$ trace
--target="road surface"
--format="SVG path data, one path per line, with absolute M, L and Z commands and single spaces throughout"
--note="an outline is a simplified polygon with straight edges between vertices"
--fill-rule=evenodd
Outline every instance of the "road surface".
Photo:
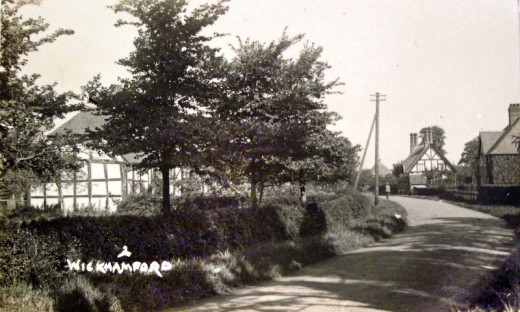
M 505 259 L 513 246 L 513 231 L 506 229 L 503 221 L 491 216 L 438 201 L 399 197 L 390 197 L 408 210 L 409 229 L 393 238 L 366 248 L 356 250 L 303 269 L 292 275 L 257 285 L 238 289 L 232 294 L 209 299 L 181 310 L 184 311 L 259 311 L 449 311 L 456 305 L 463 306 L 463 299 L 475 291 L 470 288 L 477 284 L 489 270 Z

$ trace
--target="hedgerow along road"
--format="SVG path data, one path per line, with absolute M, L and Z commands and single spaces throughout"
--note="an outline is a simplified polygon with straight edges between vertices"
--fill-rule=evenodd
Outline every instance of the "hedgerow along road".
M 485 275 L 507 257 L 513 246 L 513 231 L 505 228 L 505 222 L 494 217 L 439 201 L 417 199 L 397 196 L 389 198 L 407 209 L 410 228 L 392 238 L 362 249 L 356 250 L 303 269 L 294 274 L 268 282 L 235 290 L 232 294 L 204 300 L 195 305 L 179 309 L 183 311 L 390 311 L 451 311 L 464 306 L 466 298 L 475 292 Z

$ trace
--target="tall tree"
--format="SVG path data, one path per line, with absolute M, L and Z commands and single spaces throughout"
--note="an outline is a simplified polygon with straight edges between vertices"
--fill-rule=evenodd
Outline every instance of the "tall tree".
M 442 154 L 446 154 L 446 152 L 443 147 L 444 147 L 446 138 L 444 129 L 440 127 L 435 125 L 436 126 L 425 127 L 420 130 L 420 134 L 422 137 L 422 144 L 424 144 L 425 140 L 425 135 L 426 131 L 428 128 L 432 129 L 433 135 L 433 143 L 444 153 Z
M 472 179 L 476 179 L 477 168 L 478 144 L 478 137 L 475 138 L 465 143 L 463 151 L 461 155 L 461 158 L 457 164 L 465 167 L 470 170 L 464 170 L 465 172 L 469 172 Z
M 208 43 L 214 36 L 203 35 L 203 30 L 214 23 L 227 9 L 224 0 L 212 5 L 205 4 L 188 12 L 186 0 L 121 0 L 111 8 L 116 12 L 126 12 L 134 18 L 128 21 L 119 20 L 116 26 L 129 25 L 137 27 L 139 36 L 134 40 L 135 49 L 127 58 L 120 60 L 119 64 L 126 66 L 132 75 L 131 79 L 123 79 L 121 89 L 113 88 L 114 93 L 110 100 L 99 102 L 99 113 L 107 117 L 106 125 L 91 135 L 100 142 L 104 142 L 104 150 L 113 154 L 137 153 L 144 156 L 141 166 L 147 168 L 159 168 L 162 174 L 163 188 L 162 213 L 169 213 L 170 209 L 169 170 L 176 167 L 189 166 L 197 159 L 201 148 L 205 141 L 205 132 L 210 126 L 205 123 L 207 115 L 201 107 L 208 103 L 215 94 L 216 72 L 213 67 L 218 67 L 222 60 L 217 55 L 218 50 L 209 47 Z
M 238 47 L 234 49 L 236 56 L 228 63 L 225 84 L 226 98 L 214 107 L 213 113 L 216 118 L 227 124 L 228 136 L 221 136 L 229 141 L 220 145 L 228 147 L 225 151 L 219 150 L 221 155 L 232 153 L 237 157 L 243 159 L 246 164 L 243 168 L 243 173 L 248 177 L 251 187 L 252 207 L 258 207 L 258 191 L 262 192 L 264 184 L 284 168 L 284 162 L 290 159 L 302 161 L 304 145 L 313 133 L 323 132 L 333 119 L 333 114 L 326 112 L 326 106 L 323 100 L 324 96 L 332 91 L 340 83 L 336 80 L 325 82 L 324 73 L 329 66 L 320 60 L 322 48 L 306 44 L 295 61 L 286 56 L 287 50 L 302 40 L 303 36 L 289 37 L 284 33 L 280 39 L 267 44 L 249 40 L 244 41 L 240 40 Z
M 464 149 L 461 155 L 461 159 L 459 160 L 458 165 L 462 165 L 467 166 L 472 168 L 476 168 L 476 162 L 478 154 L 478 137 L 475 137 L 475 138 L 465 143 L 464 148 Z
M 38 50 L 41 45 L 54 42 L 60 36 L 73 34 L 71 30 L 59 29 L 52 33 L 46 33 L 49 26 L 43 18 L 25 18 L 20 14 L 20 10 L 24 5 L 39 4 L 37 0 L 4 1 L 2 6 L 0 48 L 0 145 L 2 149 L 0 153 L 0 180 L 4 178 L 5 174 L 9 173 L 9 183 L 13 184 L 17 176 L 33 177 L 45 180 L 52 180 L 57 178 L 64 169 L 77 169 L 77 162 L 72 158 L 68 158 L 63 150 L 63 146 L 72 143 L 68 138 L 50 138 L 44 135 L 44 131 L 49 130 L 53 125 L 53 119 L 60 116 L 75 107 L 66 105 L 72 93 L 58 94 L 54 89 L 54 85 L 38 86 L 37 81 L 39 75 L 35 74 L 31 76 L 21 75 L 20 71 L 27 62 L 29 54 Z M 25 179 L 27 185 L 31 183 L 32 179 Z M 73 149 L 68 151 L 73 154 Z
M 352 183 L 356 174 L 356 168 L 358 164 L 358 152 L 361 150 L 359 145 L 353 146 L 349 140 L 338 133 L 330 131 L 326 129 L 319 133 L 315 133 L 308 137 L 302 148 L 298 148 L 301 154 L 296 157 L 292 157 L 288 160 L 284 169 L 286 179 L 281 182 L 287 182 L 298 183 L 300 190 L 300 200 L 303 206 L 306 204 L 306 197 L 305 192 L 307 183 L 312 182 L 334 182 L 343 181 Z

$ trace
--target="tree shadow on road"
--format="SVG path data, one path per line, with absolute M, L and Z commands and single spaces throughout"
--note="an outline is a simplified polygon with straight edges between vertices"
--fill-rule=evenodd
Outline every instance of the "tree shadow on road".
M 334 310 L 348 311 L 357 307 L 363 309 L 377 309 L 391 311 L 449 311 L 456 303 L 462 308 L 469 297 L 475 294 L 481 285 L 479 282 L 505 259 L 513 247 L 512 233 L 504 228 L 503 220 L 468 218 L 437 218 L 432 223 L 412 227 L 405 233 L 397 236 L 393 239 L 337 257 L 307 268 L 293 275 L 266 284 L 262 287 L 254 287 L 238 292 L 235 296 L 223 299 L 210 307 L 220 311 L 237 311 L 244 310 L 267 311 L 283 311 L 284 307 L 295 306 L 302 310 L 319 310 L 326 306 Z

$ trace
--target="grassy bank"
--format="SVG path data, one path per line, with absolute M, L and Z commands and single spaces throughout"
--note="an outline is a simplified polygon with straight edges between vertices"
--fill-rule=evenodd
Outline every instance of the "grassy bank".
M 170 260 L 174 267 L 161 278 L 154 275 L 128 274 L 79 274 L 66 272 L 64 279 L 55 287 L 43 285 L 37 287 L 29 285 L 31 274 L 24 283 L 19 282 L 12 286 L 4 286 L 0 292 L 0 309 L 8 311 L 150 311 L 188 304 L 198 299 L 214 295 L 227 293 L 231 288 L 273 278 L 289 273 L 302 267 L 369 244 L 403 230 L 406 226 L 406 211 L 395 203 L 383 200 L 377 210 L 373 208 L 360 196 L 347 195 L 331 199 L 318 205 L 310 205 L 306 210 L 293 206 L 267 208 L 272 213 L 277 213 L 276 220 L 284 220 L 282 229 L 288 239 L 280 240 L 266 240 L 253 244 L 236 246 L 207 255 L 174 258 Z M 219 228 L 215 235 L 223 235 Z M 394 214 L 400 214 L 403 218 L 396 218 Z M 219 237 L 232 237 L 228 234 Z
M 475 294 L 471 301 L 471 311 L 475 312 L 484 311 L 508 311 L 506 312 L 520 311 L 520 242 L 519 238 L 520 222 L 520 207 L 504 205 L 487 205 L 475 203 L 469 203 L 458 201 L 448 201 L 451 203 L 459 206 L 488 214 L 504 219 L 509 227 L 515 229 L 516 245 L 512 253 L 500 267 L 499 269 L 492 273 L 488 280 L 484 282 L 479 292 Z
M 512 312 L 520 311 L 520 239 L 520 207 L 508 205 L 488 205 L 477 202 L 472 202 L 449 200 L 440 198 L 436 196 L 413 196 L 411 197 L 433 200 L 441 200 L 465 208 L 488 214 L 502 219 L 506 221 L 508 227 L 515 229 L 517 244 L 512 253 L 500 267 L 499 269 L 491 273 L 489 277 L 483 282 L 480 288 L 470 299 L 470 304 L 471 308 L 467 311 L 475 312 L 494 311 L 501 311 Z

